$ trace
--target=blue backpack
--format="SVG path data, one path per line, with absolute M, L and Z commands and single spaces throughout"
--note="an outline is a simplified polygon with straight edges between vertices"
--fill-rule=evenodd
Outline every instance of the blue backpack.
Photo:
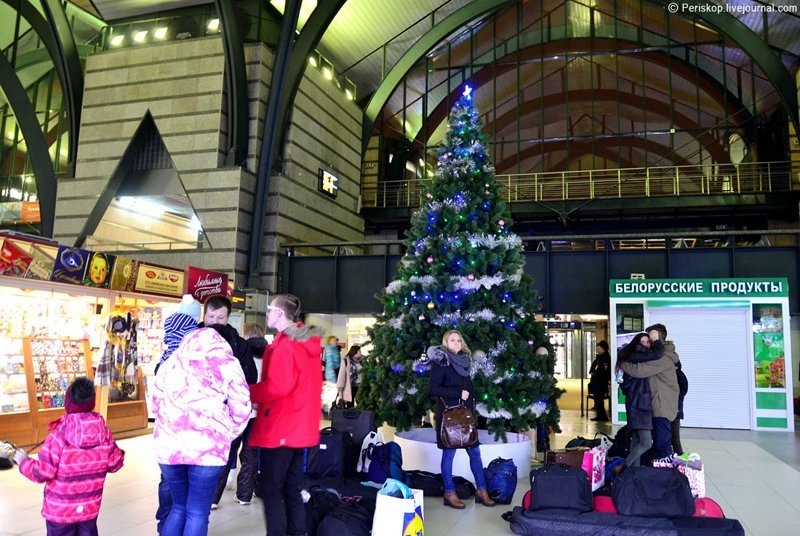
M 517 468 L 512 459 L 504 459 L 499 457 L 490 462 L 488 467 L 484 469 L 484 476 L 489 496 L 498 503 L 505 504 L 510 504 L 516 489 L 518 474 Z
M 404 482 L 404 473 L 402 469 L 402 453 L 400 445 L 394 442 L 378 443 L 369 446 L 366 454 L 370 461 L 367 476 L 367 480 L 377 483 L 384 483 L 388 477 Z

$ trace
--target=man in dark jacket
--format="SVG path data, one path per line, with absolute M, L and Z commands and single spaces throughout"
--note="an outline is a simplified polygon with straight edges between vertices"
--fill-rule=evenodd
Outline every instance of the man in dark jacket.
M 231 347 L 233 355 L 237 358 L 244 373 L 246 381 L 250 385 L 258 381 L 258 373 L 251 349 L 246 340 L 240 336 L 237 330 L 228 323 L 229 318 L 232 308 L 231 302 L 226 296 L 219 295 L 208 298 L 204 305 L 204 317 L 200 327 L 209 327 L 215 329 L 228 343 Z M 227 466 L 220 475 L 215 492 L 212 509 L 217 508 L 225 489 L 230 471 L 234 466 L 237 454 L 243 442 L 246 442 L 250 427 L 232 442 Z

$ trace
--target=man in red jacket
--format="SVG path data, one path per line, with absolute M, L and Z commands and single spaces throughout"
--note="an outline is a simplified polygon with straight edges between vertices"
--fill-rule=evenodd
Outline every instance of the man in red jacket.
M 319 357 L 321 350 L 321 331 L 297 322 L 300 309 L 300 300 L 292 294 L 276 295 L 267 309 L 267 326 L 278 331 L 273 341 L 264 352 L 261 382 L 250 386 L 252 403 L 257 404 L 257 415 L 252 425 L 250 445 L 258 448 L 261 470 L 260 486 L 264 507 L 268 536 L 298 536 L 306 534 L 305 523 L 305 511 L 300 492 L 303 478 L 303 450 L 319 443 L 322 381 L 319 372 Z

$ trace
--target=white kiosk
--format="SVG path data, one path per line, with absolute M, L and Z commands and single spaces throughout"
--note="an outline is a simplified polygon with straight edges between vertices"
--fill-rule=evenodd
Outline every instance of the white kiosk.
M 791 337 L 787 278 L 767 278 L 762 279 L 690 279 L 610 280 L 610 297 L 610 342 L 613 366 L 619 349 L 647 326 L 657 323 L 665 324 L 668 331 L 667 339 L 674 342 L 689 383 L 689 390 L 685 399 L 683 427 L 724 428 L 769 431 L 794 431 L 791 349 Z M 612 379 L 613 423 L 624 423 L 626 419 L 624 396 Z

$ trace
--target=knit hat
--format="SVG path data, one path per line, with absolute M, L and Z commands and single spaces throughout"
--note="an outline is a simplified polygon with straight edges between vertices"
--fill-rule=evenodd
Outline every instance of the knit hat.
M 201 314 L 201 306 L 199 302 L 195 300 L 193 296 L 189 294 L 183 295 L 181 303 L 179 308 L 179 312 L 192 317 L 197 322 L 199 321 Z
M 67 414 L 86 412 L 91 412 L 95 407 L 94 385 L 92 381 L 85 377 L 81 377 L 72 382 L 67 389 L 65 399 L 64 397 L 65 410 Z
M 164 343 L 166 347 L 165 351 L 158 364 L 159 367 L 166 361 L 179 346 L 183 338 L 189 333 L 199 328 L 196 319 L 190 315 L 179 312 L 167 317 L 164 322 Z M 199 303 L 195 301 L 197 305 L 199 312 Z

